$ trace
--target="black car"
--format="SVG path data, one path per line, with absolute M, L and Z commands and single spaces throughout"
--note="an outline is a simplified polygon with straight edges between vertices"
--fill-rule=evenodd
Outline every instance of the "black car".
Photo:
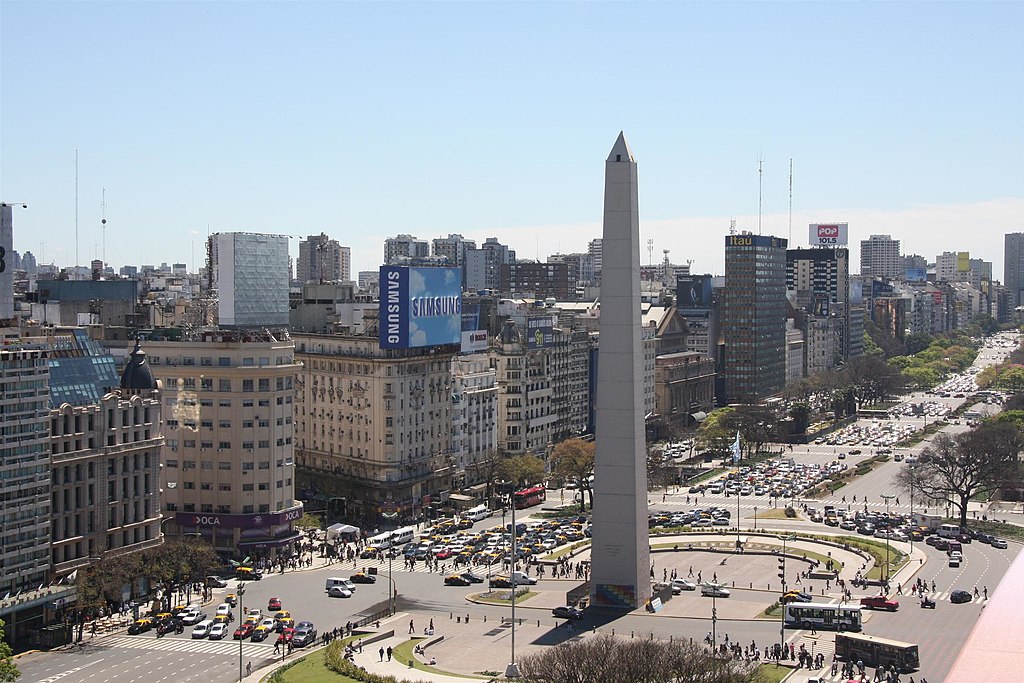
M 970 592 L 963 590 L 955 590 L 950 595 L 950 601 L 955 604 L 958 603 L 967 603 L 972 601 L 972 596 Z
M 377 577 L 374 575 L 363 572 L 358 572 L 350 576 L 350 581 L 359 584 L 372 584 L 376 583 Z
M 583 619 L 583 612 L 577 608 L 565 606 L 560 606 L 553 609 L 552 613 L 554 617 L 575 620 Z
M 485 579 L 477 575 L 470 571 L 463 572 L 463 573 L 460 575 L 471 583 L 483 583 Z
M 469 579 L 462 575 L 451 575 L 444 578 L 444 585 L 449 586 L 468 586 L 472 584 Z

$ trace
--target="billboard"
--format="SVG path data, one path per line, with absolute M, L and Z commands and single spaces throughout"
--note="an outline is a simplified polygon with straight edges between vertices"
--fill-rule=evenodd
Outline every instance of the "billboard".
M 461 343 L 462 327 L 462 295 L 460 269 L 399 266 L 380 266 L 379 344 L 381 348 L 412 348 Z
M 960 272 L 966 272 L 970 271 L 970 256 L 969 252 L 958 252 L 957 257 L 957 270 Z
M 471 330 L 469 331 L 462 331 L 461 336 L 461 352 L 464 354 L 486 351 L 488 347 L 488 334 L 486 330 Z
M 527 319 L 527 349 L 539 349 L 546 348 L 553 345 L 553 341 L 554 335 L 553 331 L 555 318 L 549 315 L 538 317 L 532 317 Z
M 839 246 L 848 244 L 848 223 L 835 223 L 831 224 L 809 224 L 809 242 L 811 246 Z
M 871 282 L 871 298 L 874 299 L 880 297 L 887 296 L 893 293 L 894 289 L 893 285 L 876 280 Z
M 927 273 L 925 268 L 907 268 L 905 271 L 905 282 L 923 282 L 927 281 Z
M 12 223 L 13 213 L 11 204 L 0 204 L 0 320 L 12 319 L 14 315 L 13 264 L 11 263 L 13 247 L 13 230 Z
M 703 275 L 677 276 L 677 308 L 682 311 L 710 310 L 712 306 L 712 275 Z

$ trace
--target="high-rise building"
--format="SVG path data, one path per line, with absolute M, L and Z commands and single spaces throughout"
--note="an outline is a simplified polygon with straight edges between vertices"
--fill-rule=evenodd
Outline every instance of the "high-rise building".
M 22 269 L 26 271 L 27 274 L 32 275 L 36 274 L 38 270 L 36 258 L 31 251 L 26 251 L 22 258 Z
M 721 370 L 728 402 L 753 403 L 784 389 L 786 377 L 786 239 L 745 233 L 726 236 L 725 246 L 725 291 L 721 328 L 725 344 L 725 362 Z
M 491 477 L 497 454 L 497 387 L 495 370 L 491 367 L 486 353 L 455 356 L 452 361 L 452 433 L 451 444 L 456 470 L 453 476 L 453 489 L 487 482 Z
M 299 252 L 296 279 L 302 283 L 315 282 L 345 282 L 351 280 L 351 251 L 350 247 L 341 246 L 337 240 L 330 239 L 325 233 L 315 236 L 311 235 L 299 243 Z
M 597 238 L 590 241 L 588 245 L 588 254 L 592 260 L 590 262 L 592 269 L 590 273 L 591 277 L 591 284 L 599 284 L 601 280 L 601 275 L 603 263 L 603 238 Z
M 287 554 L 298 537 L 291 524 L 302 516 L 302 505 L 294 499 L 294 381 L 300 366 L 295 359 L 295 345 L 284 331 L 219 329 L 171 342 L 169 333 L 146 342 L 152 371 L 162 383 L 165 397 L 162 483 L 165 512 L 173 519 L 164 531 L 169 537 L 198 533 L 219 551 L 237 557 Z
M 903 262 L 900 255 L 900 240 L 894 240 L 888 235 L 871 235 L 868 240 L 861 240 L 860 269 L 860 274 L 864 276 L 879 277 L 891 279 L 902 279 L 904 275 L 903 268 Z
M 547 263 L 516 261 L 517 262 L 501 265 L 499 290 L 513 297 L 531 297 L 541 299 L 553 298 L 564 302 L 570 298 L 570 292 L 575 296 L 575 287 L 571 291 L 569 284 L 568 267 L 567 263 Z
M 836 352 L 842 360 L 850 358 L 849 320 L 850 312 L 849 253 L 847 248 L 818 247 L 814 248 L 788 249 L 786 253 L 786 289 L 795 294 L 795 305 L 814 317 L 829 317 L 836 320 L 837 344 Z
M 46 583 L 50 565 L 51 487 L 50 460 L 49 359 L 54 353 L 45 344 L 18 343 L 0 346 L 0 478 L 3 504 L 0 508 L 0 598 L 36 588 Z M 8 634 L 13 641 L 16 636 Z
M 587 254 L 577 253 L 572 253 L 568 254 L 558 254 L 550 255 L 547 260 L 548 263 L 565 263 L 567 267 L 568 286 L 570 299 L 575 299 L 577 290 L 580 280 L 580 275 L 582 268 L 582 262 L 587 258 Z
M 384 246 L 384 265 L 401 265 L 404 261 L 430 257 L 429 243 L 409 234 L 401 234 L 395 237 L 386 239 Z
M 208 239 L 209 279 L 208 289 L 217 294 L 219 322 L 222 327 L 279 327 L 288 325 L 290 272 L 287 236 L 236 232 L 213 234 Z
M 1024 304 L 1024 233 L 1009 233 L 1004 236 L 1004 285 L 1008 291 L 1012 308 Z
M 15 266 L 11 261 L 13 249 L 13 207 L 9 204 L 3 202 L 0 206 L 0 321 L 14 319 L 14 274 Z
M 513 263 L 517 260 L 515 251 L 502 244 L 495 238 L 487 238 L 479 249 L 467 249 L 465 255 L 465 279 L 464 288 L 471 292 L 482 290 L 498 291 L 500 285 L 501 265 Z
M 433 239 L 433 256 L 445 258 L 445 265 L 452 267 L 462 267 L 465 262 L 465 255 L 467 250 L 471 249 L 475 249 L 477 243 L 473 240 L 467 240 L 460 234 L 449 234 L 446 238 L 442 237 Z

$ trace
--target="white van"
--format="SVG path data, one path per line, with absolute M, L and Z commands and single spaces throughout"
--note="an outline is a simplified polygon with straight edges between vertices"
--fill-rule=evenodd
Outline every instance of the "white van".
M 385 549 L 412 541 L 415 536 L 415 527 L 404 527 L 390 532 L 382 533 L 367 539 L 367 545 L 379 549 Z
M 461 517 L 475 522 L 490 517 L 493 512 L 485 505 L 479 505 L 463 512 Z
M 338 577 L 326 578 L 325 591 L 329 591 L 333 586 L 340 586 L 350 591 L 355 592 L 355 585 L 348 579 Z
M 960 534 L 960 526 L 953 524 L 942 524 L 937 531 L 938 537 L 949 538 L 957 538 Z
M 191 638 L 196 639 L 206 638 L 209 634 L 211 628 L 214 622 L 211 620 L 203 620 L 194 627 L 191 633 Z

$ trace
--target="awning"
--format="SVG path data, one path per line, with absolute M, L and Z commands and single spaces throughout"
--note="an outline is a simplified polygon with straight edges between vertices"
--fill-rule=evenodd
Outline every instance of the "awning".
M 245 547 L 252 548 L 263 548 L 280 547 L 288 545 L 301 539 L 301 534 L 296 532 L 288 536 L 276 539 L 271 539 L 244 541 L 237 544 L 239 548 Z
M 449 497 L 450 500 L 458 502 L 472 502 L 476 500 L 474 497 L 466 495 L 460 494 L 450 494 Z

